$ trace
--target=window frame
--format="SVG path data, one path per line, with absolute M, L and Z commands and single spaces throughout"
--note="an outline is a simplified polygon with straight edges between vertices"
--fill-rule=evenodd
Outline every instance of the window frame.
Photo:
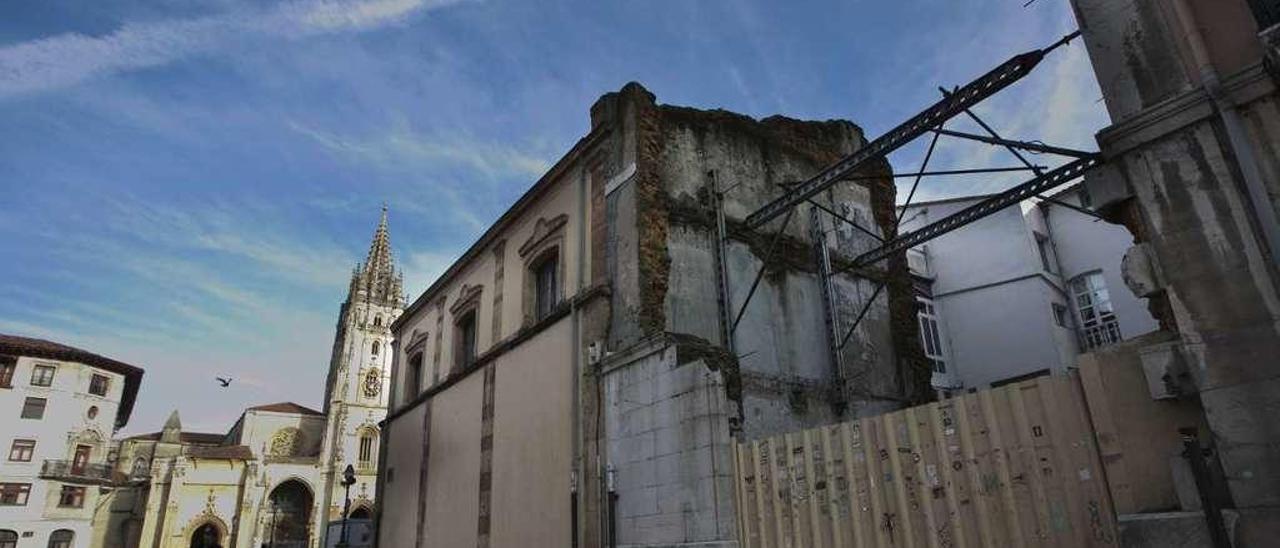
M 46 364 L 34 364 L 30 380 L 30 385 L 36 387 L 51 387 L 57 372 L 57 366 Z M 47 377 L 41 373 L 48 372 Z
M 1070 295 L 1078 328 L 1077 334 L 1081 348 L 1086 352 L 1114 344 L 1124 340 L 1115 308 L 1111 301 L 1105 278 L 1101 270 L 1094 270 L 1077 275 L 1068 281 L 1068 291 Z M 1086 317 L 1087 309 L 1092 317 Z M 1083 289 L 1079 286 L 1083 283 Z
M 48 542 L 48 548 L 70 548 L 74 547 L 75 535 L 74 531 L 67 529 L 59 529 L 52 532 Z
M 17 438 L 12 441 L 8 458 L 8 462 L 32 462 L 35 449 L 37 445 L 37 440 L 24 438 Z M 25 449 L 25 458 L 15 458 L 15 455 L 20 449 Z
M 13 388 L 12 384 L 13 378 L 16 373 L 17 365 L 17 358 L 12 356 L 4 355 L 0 355 L 0 388 Z
M 423 389 L 422 385 L 423 377 L 423 369 L 425 358 L 425 353 L 419 350 L 411 354 L 407 362 L 406 370 L 405 389 L 406 396 L 405 401 L 411 401 L 419 395 Z
M 454 318 L 454 336 L 453 359 L 455 368 L 461 370 L 475 362 L 478 352 L 478 329 L 479 325 L 478 316 L 478 307 L 473 306 L 459 312 Z
M 102 397 L 106 397 L 110 390 L 111 378 L 106 375 L 98 373 L 93 373 L 91 376 L 88 392 L 93 395 Z M 101 392 L 95 391 L 95 383 L 100 381 L 101 385 Z
M 10 482 L 0 483 L 0 507 L 9 506 L 24 506 L 28 505 L 32 483 Z M 14 498 L 14 502 L 4 502 L 11 494 Z
M 0 548 L 16 548 L 20 538 L 17 531 L 9 529 L 0 529 Z
M 83 508 L 87 492 L 86 487 L 75 485 L 62 485 L 59 493 L 57 505 L 58 508 Z
M 367 468 L 371 466 L 376 458 L 376 451 L 378 443 L 378 433 L 375 429 L 369 428 L 364 428 L 358 433 L 357 458 L 357 465 L 362 468 Z
M 22 409 L 20 413 L 20 418 L 34 420 L 42 420 L 46 411 L 48 399 L 43 397 L 27 396 L 24 401 Z M 37 402 L 39 402 L 39 412 L 38 416 L 28 416 L 28 407 Z
M 917 313 L 917 321 L 920 332 L 921 351 L 930 362 L 932 372 L 943 375 L 948 374 L 947 366 L 949 361 L 947 353 L 947 347 L 943 333 L 941 315 L 936 311 L 937 303 L 931 297 L 917 295 L 916 299 L 919 306 Z
M 531 306 L 532 320 L 536 322 L 540 321 L 551 315 L 562 300 L 563 289 L 562 277 L 563 264 L 560 245 L 549 245 L 531 260 L 527 269 L 531 282 Z M 545 281 L 544 276 L 551 279 Z

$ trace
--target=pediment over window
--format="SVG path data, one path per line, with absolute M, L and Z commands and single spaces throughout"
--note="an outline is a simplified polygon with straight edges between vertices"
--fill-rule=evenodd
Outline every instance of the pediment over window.
M 563 228 L 567 223 L 568 214 L 562 214 L 550 219 L 544 218 L 539 218 L 536 222 L 531 237 L 520 247 L 519 253 L 522 258 L 526 258 L 530 254 L 539 248 L 541 244 L 549 238 L 561 232 Z
M 483 284 L 472 285 L 464 284 L 460 290 L 456 299 L 450 308 L 450 312 L 456 315 L 465 310 L 478 303 L 479 297 L 483 288 Z
M 408 339 L 408 343 L 404 347 L 406 352 L 411 354 L 416 349 L 425 343 L 428 338 L 428 333 L 424 331 L 420 331 L 415 328 Z

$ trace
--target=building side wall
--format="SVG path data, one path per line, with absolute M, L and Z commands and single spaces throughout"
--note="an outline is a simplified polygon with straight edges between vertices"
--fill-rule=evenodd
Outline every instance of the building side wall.
M 419 525 L 425 546 L 476 546 L 480 469 L 480 440 L 482 401 L 484 380 L 481 375 L 473 375 L 460 381 L 449 390 L 443 392 L 431 402 L 430 444 L 426 465 L 429 472 L 422 495 L 426 500 L 425 513 Z
M 420 474 L 424 463 L 423 440 L 425 436 L 424 419 L 427 406 L 417 406 L 386 425 L 384 431 L 387 441 L 382 484 L 384 491 L 380 500 L 379 541 L 381 546 L 414 547 L 417 531 L 420 527 L 419 514 L 420 499 L 425 495 L 420 488 Z
M 491 546 L 569 546 L 572 526 L 570 509 L 573 435 L 572 428 L 573 378 L 571 348 L 571 321 L 562 320 L 525 343 L 515 351 L 505 354 L 488 367 L 494 367 L 494 397 L 491 516 Z M 483 429 L 477 429 L 465 443 L 480 447 Z
M 933 298 L 947 319 L 945 326 L 956 375 L 963 381 L 965 387 L 984 387 L 993 382 L 1043 369 L 1061 371 L 1073 362 L 1068 356 L 1065 360 L 1060 351 L 1061 336 L 1072 337 L 1071 330 L 1055 326 L 1051 303 L 1067 304 L 1060 294 L 1037 276 L 998 285 Z

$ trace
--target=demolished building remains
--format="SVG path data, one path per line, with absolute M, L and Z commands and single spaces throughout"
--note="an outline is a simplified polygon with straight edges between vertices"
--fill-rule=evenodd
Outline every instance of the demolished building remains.
M 736 538 L 730 442 L 884 412 L 931 396 L 929 368 L 919 346 L 911 280 L 901 251 L 878 266 L 854 266 L 851 258 L 876 247 L 896 229 L 895 188 L 888 163 L 881 159 L 862 166 L 846 184 L 826 188 L 782 218 L 754 225 L 743 221 L 787 187 L 867 145 L 858 127 L 846 121 L 804 122 L 776 116 L 757 121 L 738 114 L 661 105 L 639 84 L 603 96 L 591 109 L 592 129 L 394 323 L 393 399 L 384 425 L 378 537 L 381 546 L 600 546 L 605 539 L 618 544 L 719 546 Z M 836 222 L 816 208 L 837 212 L 850 222 Z

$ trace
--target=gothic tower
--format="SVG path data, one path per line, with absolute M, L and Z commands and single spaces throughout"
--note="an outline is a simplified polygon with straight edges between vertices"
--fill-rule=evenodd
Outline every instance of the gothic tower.
M 327 422 L 320 458 L 324 488 L 317 495 L 318 511 L 313 513 L 319 531 L 324 531 L 324 524 L 342 518 L 344 490 L 341 484 L 343 471 L 349 464 L 355 468 L 357 481 L 351 488 L 351 515 L 355 518 L 371 513 L 377 469 L 378 423 L 386 416 L 391 358 L 391 323 L 403 312 L 405 305 L 402 275 L 394 266 L 387 223 L 387 210 L 384 204 L 380 221 L 376 229 L 365 261 L 354 268 L 345 302 L 341 305 L 326 385 L 324 406 Z

